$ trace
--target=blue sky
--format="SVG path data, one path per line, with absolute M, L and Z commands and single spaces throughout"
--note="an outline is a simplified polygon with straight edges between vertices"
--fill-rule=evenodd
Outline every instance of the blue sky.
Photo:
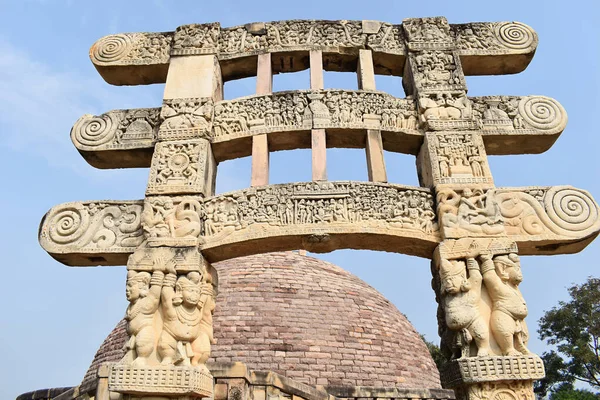
M 469 95 L 545 95 L 558 99 L 570 115 L 567 128 L 551 150 L 540 155 L 490 157 L 490 164 L 497 186 L 570 185 L 590 191 L 596 200 L 600 200 L 599 163 L 600 136 L 594 116 L 599 115 L 600 14 L 598 1 L 412 1 L 355 0 L 257 1 L 65 1 L 1 1 L 0 51 L 0 168 L 6 181 L 0 203 L 5 223 L 0 239 L 3 261 L 2 272 L 5 284 L 0 296 L 6 308 L 0 321 L 0 343 L 4 343 L 0 368 L 0 398 L 9 399 L 32 389 L 78 385 L 100 343 L 124 314 L 126 303 L 124 292 L 125 268 L 68 268 L 51 259 L 37 244 L 37 227 L 44 213 L 55 204 L 78 200 L 143 198 L 148 169 L 105 171 L 87 165 L 72 145 L 68 134 L 73 123 L 84 113 L 98 114 L 112 109 L 160 106 L 163 85 L 140 87 L 114 87 L 104 83 L 88 59 L 88 49 L 98 38 L 111 33 L 145 31 L 171 31 L 181 24 L 219 21 L 225 27 L 249 22 L 291 19 L 371 19 L 400 23 L 403 18 L 443 15 L 452 23 L 517 20 L 535 28 L 540 40 L 536 55 L 526 72 L 509 77 L 468 77 Z M 431 288 L 428 260 L 384 252 L 339 251 L 317 257 L 336 263 L 365 280 L 391 300 L 428 339 L 437 341 L 436 306 Z M 599 273 L 600 241 L 596 241 L 579 255 L 523 258 L 525 280 L 521 286 L 529 307 L 530 348 L 539 354 L 547 347 L 537 339 L 537 321 L 545 311 L 567 297 L 566 287 Z M 271 157 L 271 183 L 310 180 L 310 150 L 273 153 Z M 330 180 L 367 180 L 364 150 L 328 150 L 328 174 Z M 249 158 L 221 163 L 217 179 L 218 193 L 249 186 L 250 174 Z M 413 156 L 385 153 L 389 182 L 417 185 L 417 175 Z M 274 90 L 304 89 L 309 87 L 308 72 L 275 77 Z M 354 74 L 325 73 L 325 87 L 357 89 Z M 226 99 L 254 93 L 254 79 L 246 79 L 225 84 Z M 377 77 L 378 89 L 403 97 L 401 78 Z

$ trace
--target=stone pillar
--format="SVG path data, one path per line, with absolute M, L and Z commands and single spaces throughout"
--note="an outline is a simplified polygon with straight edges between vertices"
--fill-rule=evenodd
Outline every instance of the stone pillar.
M 378 182 L 387 182 L 387 177 L 383 151 L 383 145 L 380 129 L 368 129 L 366 136 L 366 153 L 369 181 Z M 360 90 L 376 90 L 375 78 L 372 51 L 368 50 L 360 49 L 359 54 L 357 69 L 358 86 Z
M 251 186 L 260 186 L 267 185 L 269 181 L 269 157 L 268 138 L 266 134 L 252 135 L 252 169 Z M 258 54 L 257 70 L 256 93 L 260 95 L 268 94 L 272 93 L 272 74 L 271 53 Z
M 104 390 L 102 374 L 98 387 L 100 399 L 106 397 L 105 391 L 115 398 L 125 394 L 135 398 L 181 397 L 192 398 L 211 397 L 213 393 L 213 379 L 205 364 L 210 354 L 212 334 L 212 315 L 216 291 L 216 273 L 198 250 L 199 238 L 203 232 L 204 198 L 214 196 L 216 165 L 210 142 L 214 102 L 222 100 L 223 83 L 214 40 L 220 28 L 218 24 L 180 26 L 175 33 L 164 94 L 158 138 L 153 156 L 141 221 L 145 238 L 144 243 L 128 258 L 126 295 L 130 303 L 125 315 L 130 336 L 125 357 L 120 363 L 108 365 L 104 372 L 109 386 Z
M 322 181 L 327 180 L 326 159 L 326 134 L 325 129 L 311 129 L 311 136 L 312 162 L 312 181 Z M 319 90 L 324 89 L 323 69 L 322 50 L 312 50 L 309 52 L 310 62 L 310 88 L 314 90 Z
M 444 17 L 403 20 L 403 27 L 407 41 L 407 56 L 403 84 L 407 94 L 417 98 L 419 121 L 426 136 L 417 158 L 420 185 L 435 189 L 438 219 L 443 240 L 435 251 L 432 263 L 433 286 L 438 304 L 438 320 L 442 352 L 452 360 L 442 369 L 441 378 L 443 387 L 454 389 L 458 400 L 472 400 L 500 398 L 533 400 L 533 381 L 544 376 L 543 361 L 527 349 L 528 332 L 524 319 L 527 314 L 527 307 L 518 287 L 522 277 L 517 245 L 508 238 L 499 206 L 494 195 L 494 185 L 482 137 L 482 129 L 473 116 L 473 107 L 466 95 L 467 89 L 460 61 L 450 28 Z

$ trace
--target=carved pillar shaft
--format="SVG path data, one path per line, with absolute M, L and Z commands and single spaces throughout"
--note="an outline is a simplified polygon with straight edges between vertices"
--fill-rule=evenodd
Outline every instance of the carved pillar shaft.
M 518 287 L 522 276 L 516 243 L 507 238 L 502 214 L 494 192 L 494 184 L 488 164 L 480 126 L 474 115 L 473 103 L 465 96 L 467 90 L 461 63 L 450 27 L 444 18 L 407 19 L 403 23 L 408 51 L 403 83 L 406 91 L 417 99 L 420 124 L 425 131 L 425 139 L 417 158 L 420 185 L 433 188 L 436 192 L 438 219 L 443 240 L 435 251 L 432 264 L 433 286 L 438 304 L 438 322 L 442 351 L 451 360 L 442 368 L 441 378 L 443 387 L 454 389 L 458 399 L 478 400 L 486 398 L 533 399 L 532 381 L 544 377 L 543 361 L 527 349 L 528 331 L 524 320 L 528 309 Z

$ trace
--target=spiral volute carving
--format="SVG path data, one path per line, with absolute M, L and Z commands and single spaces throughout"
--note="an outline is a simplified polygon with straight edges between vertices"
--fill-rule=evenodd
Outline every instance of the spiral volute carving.
M 62 245 L 66 245 L 77 241 L 85 232 L 89 224 L 89 217 L 88 212 L 81 207 L 73 206 L 68 206 L 58 210 L 51 215 L 48 225 L 49 227 L 49 236 L 52 242 Z
M 546 211 L 550 219 L 559 227 L 572 232 L 579 232 L 588 229 L 597 223 L 598 219 L 598 208 L 594 201 L 588 193 L 583 191 L 568 187 L 560 187 L 558 188 L 553 188 L 546 194 L 544 202 Z
M 497 25 L 495 30 L 497 39 L 506 47 L 517 50 L 527 49 L 535 42 L 535 34 L 529 27 L 524 24 L 516 22 L 505 22 Z
M 102 145 L 113 140 L 116 132 L 117 124 L 114 118 L 109 114 L 105 114 L 98 116 L 93 116 L 88 114 L 80 118 L 75 124 L 72 130 L 72 138 L 74 143 L 86 146 L 94 147 Z
M 520 115 L 526 124 L 534 128 L 542 130 L 549 130 L 557 128 L 562 124 L 566 117 L 566 113 L 562 106 L 555 100 L 544 96 L 529 96 L 521 99 L 518 106 Z
M 97 41 L 93 47 L 90 54 L 93 60 L 94 61 L 100 64 L 108 64 L 115 63 L 125 58 L 132 48 L 132 39 L 130 35 L 124 34 L 117 34 L 104 37 Z

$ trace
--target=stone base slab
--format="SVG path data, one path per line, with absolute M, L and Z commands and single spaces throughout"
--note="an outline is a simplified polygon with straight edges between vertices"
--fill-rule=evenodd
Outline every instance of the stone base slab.
M 453 360 L 444 367 L 441 372 L 441 383 L 444 388 L 452 388 L 474 383 L 499 381 L 532 380 L 542 379 L 545 375 L 543 360 L 536 355 L 523 355 L 521 356 L 502 356 L 472 357 Z
M 211 374 L 196 367 L 163 366 L 145 367 L 136 367 L 127 365 L 109 364 L 108 385 L 109 391 L 125 394 L 155 396 L 175 397 L 188 396 L 192 398 L 213 397 L 213 378 Z

